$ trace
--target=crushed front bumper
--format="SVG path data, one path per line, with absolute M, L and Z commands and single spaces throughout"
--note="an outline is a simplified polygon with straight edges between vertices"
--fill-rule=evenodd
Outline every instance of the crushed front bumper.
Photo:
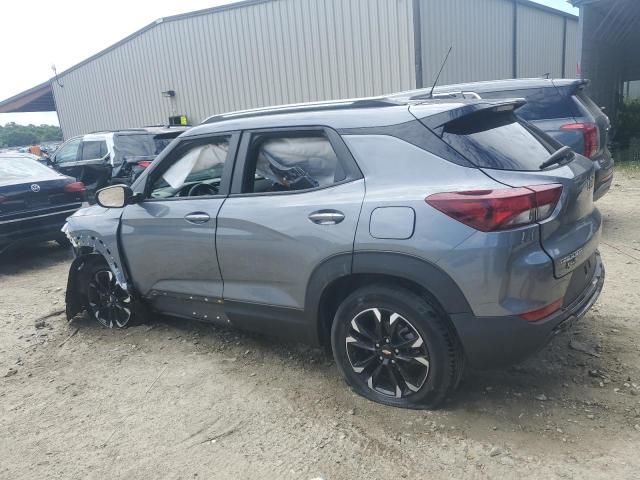
M 599 253 L 595 254 L 596 265 L 593 275 L 580 294 L 570 303 L 557 312 L 538 322 L 528 322 L 517 316 L 489 317 L 478 317 L 468 313 L 450 315 L 470 364 L 477 368 L 488 368 L 507 365 L 521 360 L 546 345 L 552 336 L 569 328 L 572 324 L 585 315 L 598 298 L 602 290 L 605 277 L 605 270 Z

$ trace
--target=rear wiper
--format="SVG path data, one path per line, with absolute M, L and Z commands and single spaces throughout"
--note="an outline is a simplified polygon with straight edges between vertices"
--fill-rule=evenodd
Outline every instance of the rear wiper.
M 563 146 L 558 150 L 553 153 L 548 159 L 539 166 L 540 170 L 544 169 L 552 165 L 559 163 L 562 159 L 567 157 L 572 151 L 571 147 L 567 146 Z

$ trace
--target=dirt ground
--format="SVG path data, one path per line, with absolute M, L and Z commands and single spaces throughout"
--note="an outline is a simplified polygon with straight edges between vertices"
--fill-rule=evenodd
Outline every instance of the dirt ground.
M 601 250 L 607 271 L 606 285 L 598 303 L 573 331 L 556 337 L 548 347 L 522 364 L 500 371 L 468 372 L 459 392 L 440 410 L 432 412 L 400 410 L 371 403 L 353 394 L 339 377 L 331 356 L 323 351 L 196 323 L 158 318 L 153 323 L 121 331 L 106 330 L 87 320 L 68 324 L 61 313 L 70 254 L 52 243 L 26 248 L 0 261 L 0 478 L 123 478 L 310 479 L 397 478 L 640 478 L 640 470 L 640 230 L 640 170 L 618 172 L 612 192 L 598 203 L 605 220 Z

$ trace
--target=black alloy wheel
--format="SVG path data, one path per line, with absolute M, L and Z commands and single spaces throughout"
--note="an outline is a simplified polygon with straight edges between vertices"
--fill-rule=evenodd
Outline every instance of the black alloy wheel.
M 103 267 L 95 271 L 89 283 L 87 292 L 89 309 L 91 314 L 99 323 L 108 328 L 125 328 L 129 324 L 132 314 L 131 296 L 118 285 L 115 276 L 108 267 Z
M 369 388 L 381 394 L 399 399 L 410 395 L 420 390 L 428 377 L 430 362 L 425 341 L 413 326 L 399 313 L 383 308 L 369 308 L 359 313 L 351 320 L 349 333 L 345 340 L 347 354 L 352 370 L 363 378 Z
M 345 380 L 356 393 L 376 402 L 397 407 L 421 409 L 438 407 L 456 387 L 464 369 L 464 354 L 454 329 L 446 314 L 428 294 L 421 294 L 393 284 L 379 283 L 361 287 L 347 296 L 338 307 L 331 327 L 331 344 L 337 367 Z

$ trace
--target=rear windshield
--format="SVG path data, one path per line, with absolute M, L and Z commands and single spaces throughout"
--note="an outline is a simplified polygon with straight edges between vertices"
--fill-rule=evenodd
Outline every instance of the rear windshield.
M 579 116 L 579 112 L 570 95 L 554 87 L 545 87 L 541 88 L 511 90 L 492 92 L 484 92 L 480 95 L 484 98 L 498 99 L 513 98 L 525 98 L 527 102 L 524 106 L 520 107 L 516 112 L 519 117 L 529 121 L 564 118 L 569 118 L 575 116 Z
M 472 163 L 479 167 L 504 170 L 535 171 L 539 170 L 540 165 L 548 159 L 551 153 L 557 150 L 558 144 L 549 137 L 533 127 L 521 122 L 510 112 L 482 111 L 448 123 L 445 127 L 442 139 Z

